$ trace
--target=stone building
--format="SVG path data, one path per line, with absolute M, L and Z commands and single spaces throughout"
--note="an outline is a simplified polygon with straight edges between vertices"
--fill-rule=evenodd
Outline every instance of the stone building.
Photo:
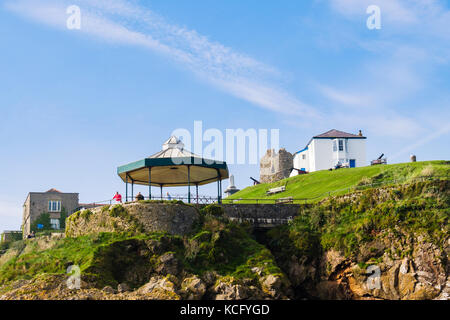
M 291 171 L 293 167 L 293 155 L 285 150 L 284 148 L 281 148 L 277 154 L 274 149 L 268 149 L 264 157 L 260 161 L 260 183 L 269 183 L 273 182 L 289 177 Z
M 7 242 L 11 242 L 19 240 L 23 239 L 22 238 L 22 231 L 5 231 L 1 234 L 0 241 L 2 243 Z
M 76 211 L 79 206 L 79 193 L 63 193 L 55 189 L 51 189 L 46 192 L 30 192 L 27 197 L 23 206 L 23 220 L 22 225 L 24 238 L 32 231 L 30 229 L 31 225 L 42 213 L 50 213 L 50 222 L 53 229 L 60 229 L 60 224 L 61 212 L 64 210 L 68 216 L 69 215 Z

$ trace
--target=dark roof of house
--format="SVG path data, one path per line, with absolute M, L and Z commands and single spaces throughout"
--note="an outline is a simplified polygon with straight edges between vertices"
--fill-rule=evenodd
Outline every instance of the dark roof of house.
M 312 137 L 315 138 L 366 138 L 364 137 L 365 136 L 348 133 L 334 129 L 333 129 L 319 135 Z
M 341 138 L 362 139 L 367 139 L 367 138 L 361 135 L 359 135 L 348 133 L 334 129 L 333 129 L 323 133 L 315 136 L 310 139 L 305 148 L 299 151 L 293 155 L 298 154 L 308 149 L 309 144 L 311 143 L 313 139 L 330 139 Z

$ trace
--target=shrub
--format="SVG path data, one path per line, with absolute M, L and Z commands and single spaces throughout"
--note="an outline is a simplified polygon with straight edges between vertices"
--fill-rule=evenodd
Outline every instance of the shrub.
M 60 214 L 60 229 L 65 229 L 67 216 L 67 212 L 65 208 L 63 207 Z
M 124 218 L 128 216 L 128 212 L 127 211 L 122 205 L 119 204 L 114 206 L 109 210 L 109 215 L 112 217 L 120 217 Z
M 224 215 L 224 210 L 222 206 L 215 204 L 211 204 L 201 209 L 201 213 L 205 214 L 206 215 L 210 215 L 216 217 L 223 217 Z
M 94 213 L 90 210 L 83 210 L 80 215 L 80 218 L 81 216 L 84 220 L 88 221 L 90 216 Z
M 52 229 L 50 222 L 50 214 L 48 213 L 43 213 L 31 224 L 30 229 L 30 231 L 34 231 L 35 233 L 39 231 L 49 230 L 53 230 Z M 44 225 L 43 226 L 43 228 L 39 229 L 38 228 L 38 224 Z

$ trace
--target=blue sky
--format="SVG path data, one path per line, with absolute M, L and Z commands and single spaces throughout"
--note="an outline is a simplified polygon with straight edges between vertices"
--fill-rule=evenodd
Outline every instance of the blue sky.
M 177 128 L 193 129 L 194 120 L 202 120 L 204 129 L 280 129 L 280 145 L 292 153 L 301 149 L 312 136 L 333 128 L 356 133 L 360 128 L 367 137 L 367 157 L 369 161 L 384 152 L 391 163 L 408 161 L 410 153 L 417 154 L 418 160 L 449 159 L 450 71 L 450 5 L 448 1 L 352 0 L 309 1 L 203 0 L 190 1 L 172 0 L 146 1 L 104 0 L 3 0 L 0 5 L 0 108 L 2 112 L 0 132 L 2 174 L 0 178 L 0 230 L 20 229 L 23 202 L 29 191 L 45 191 L 53 187 L 65 192 L 79 192 L 81 203 L 110 199 L 116 190 L 124 192 L 124 186 L 116 174 L 117 166 L 148 156 L 160 150 L 161 144 Z M 229 170 L 236 175 L 236 185 L 241 188 L 250 185 L 250 176 L 259 177 L 258 165 L 232 165 Z M 81 10 L 81 30 L 66 29 L 66 7 L 77 4 Z M 381 30 L 368 30 L 366 8 L 372 4 L 380 6 L 382 26 Z M 201 189 L 202 194 L 215 194 L 215 185 Z

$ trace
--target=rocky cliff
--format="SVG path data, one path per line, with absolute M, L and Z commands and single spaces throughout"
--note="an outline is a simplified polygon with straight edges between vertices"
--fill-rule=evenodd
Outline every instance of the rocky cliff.
M 401 299 L 409 300 L 424 299 L 449 299 L 450 289 L 448 255 L 450 249 L 449 228 L 448 224 L 450 202 L 448 181 L 418 182 L 408 185 L 372 189 L 350 195 L 328 199 L 310 209 L 305 209 L 292 225 L 270 231 L 266 243 L 275 255 L 277 262 L 289 278 L 298 297 L 325 299 Z
M 343 196 L 328 198 L 315 205 L 300 207 L 298 215 L 290 224 L 274 228 L 267 232 L 255 232 L 250 225 L 236 223 L 227 219 L 223 208 L 213 205 L 198 211 L 195 207 L 174 203 L 139 203 L 76 213 L 68 219 L 66 237 L 59 239 L 44 237 L 14 243 L 0 258 L 0 299 L 291 299 L 448 299 L 450 292 L 448 254 L 450 249 L 449 230 L 450 202 L 449 181 L 422 181 L 421 182 L 366 190 Z M 68 285 L 67 267 L 74 265 L 80 268 L 80 289 L 71 289 Z
M 93 211 L 89 213 L 78 213 L 72 217 L 67 225 L 68 237 L 58 240 L 43 237 L 22 242 L 9 249 L 0 266 L 0 299 L 230 299 L 286 299 L 292 296 L 289 280 L 279 268 L 269 250 L 252 239 L 247 229 L 224 218 L 222 208 L 213 206 L 205 208 L 204 212 L 196 212 L 198 218 L 190 225 L 192 231 L 183 235 L 160 231 L 151 233 L 138 224 L 144 219 L 134 220 L 138 212 L 142 212 L 147 203 Z M 69 277 L 66 273 L 68 267 L 74 265 L 80 268 L 80 289 L 71 289 L 67 283 Z M 105 225 L 95 231 L 92 222 L 106 220 Z M 119 228 L 132 228 L 127 232 L 118 232 Z M 106 233 L 103 228 L 111 228 Z

